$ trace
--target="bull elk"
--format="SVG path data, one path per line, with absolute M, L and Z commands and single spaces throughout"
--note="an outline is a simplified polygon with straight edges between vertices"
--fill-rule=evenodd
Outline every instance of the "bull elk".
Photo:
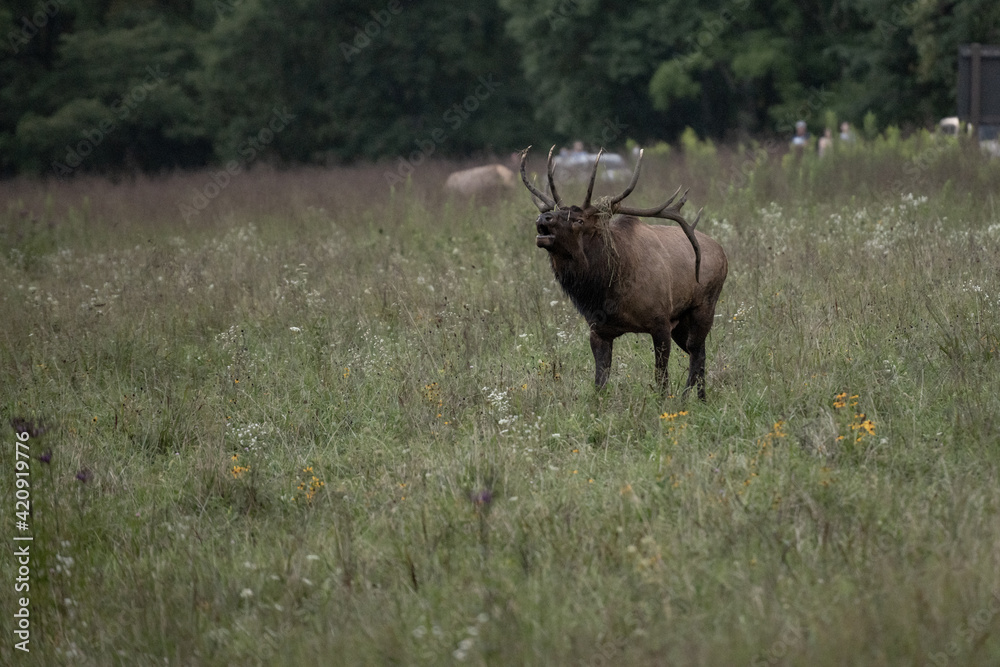
M 691 356 L 686 391 L 696 384 L 699 398 L 705 399 L 705 341 L 714 321 L 715 308 L 729 269 L 726 254 L 718 243 L 695 229 L 701 214 L 690 225 L 679 212 L 686 201 L 687 191 L 675 204 L 680 188 L 663 205 L 642 209 L 622 205 L 637 184 L 642 158 L 641 150 L 630 183 L 621 194 L 591 202 L 601 151 L 594 166 L 582 207 L 564 205 L 554 183 L 552 149 L 549 153 L 547 173 L 549 196 L 538 190 L 526 177 L 525 164 L 530 146 L 521 152 L 520 175 L 538 209 L 536 245 L 547 250 L 555 277 L 590 327 L 590 345 L 595 359 L 595 383 L 601 389 L 609 378 L 614 340 L 625 333 L 647 333 L 653 338 L 657 384 L 665 391 L 668 386 L 668 363 L 672 338 L 682 350 Z M 677 222 L 680 228 L 645 224 L 638 218 L 658 218 Z

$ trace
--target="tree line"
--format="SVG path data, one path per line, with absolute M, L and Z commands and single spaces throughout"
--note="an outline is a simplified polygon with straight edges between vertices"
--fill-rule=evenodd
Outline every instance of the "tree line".
M 390 0 L 65 0 L 5 0 L 0 8 L 0 173 L 69 175 L 92 171 L 114 173 L 225 165 L 242 168 L 257 160 L 281 164 L 391 160 L 401 172 L 432 155 L 456 157 L 504 153 L 531 143 L 581 140 L 594 146 L 676 139 L 686 127 L 717 141 L 790 134 L 795 120 L 804 119 L 817 134 L 830 116 L 856 123 L 869 113 L 883 126 L 918 127 L 954 113 L 958 44 L 1000 42 L 1000 3 L 991 0 L 638 0 L 624 5 L 603 0 L 467 0 L 459 4 Z

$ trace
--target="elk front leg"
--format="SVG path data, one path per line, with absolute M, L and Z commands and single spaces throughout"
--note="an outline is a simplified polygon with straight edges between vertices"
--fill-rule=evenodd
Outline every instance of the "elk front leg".
M 608 379 L 610 371 L 611 365 L 613 345 L 613 339 L 604 339 L 591 330 L 590 338 L 590 342 L 595 361 L 595 384 L 599 389 L 604 387 Z
M 656 382 L 662 392 L 666 393 L 669 386 L 668 367 L 671 344 L 671 339 L 670 330 L 657 334 L 653 334 L 655 365 L 655 374 Z

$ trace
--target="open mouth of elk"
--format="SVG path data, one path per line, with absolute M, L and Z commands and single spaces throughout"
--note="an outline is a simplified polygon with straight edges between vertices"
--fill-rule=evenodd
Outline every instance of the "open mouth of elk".
M 553 245 L 555 239 L 555 235 L 551 233 L 548 227 L 545 223 L 539 222 L 536 227 L 537 227 L 536 245 L 539 247 L 546 248 Z

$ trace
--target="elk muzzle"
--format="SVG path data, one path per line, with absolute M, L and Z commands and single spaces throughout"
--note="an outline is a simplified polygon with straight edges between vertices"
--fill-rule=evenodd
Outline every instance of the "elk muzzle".
M 536 224 L 537 233 L 536 240 L 536 245 L 541 248 L 550 249 L 555 245 L 555 236 L 551 228 L 551 216 L 548 214 L 544 214 L 538 217 Z

